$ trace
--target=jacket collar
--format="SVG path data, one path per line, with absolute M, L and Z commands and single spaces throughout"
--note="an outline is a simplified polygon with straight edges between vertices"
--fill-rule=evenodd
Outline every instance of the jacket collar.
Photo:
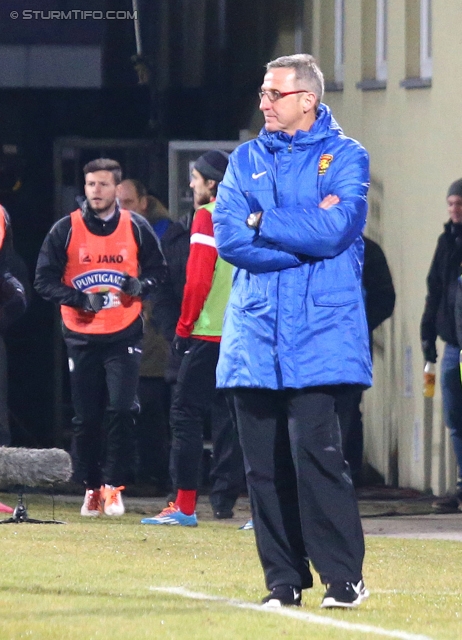
M 259 135 L 264 145 L 272 152 L 286 148 L 291 144 L 295 147 L 302 148 L 313 144 L 325 138 L 333 136 L 343 135 L 343 131 L 335 120 L 329 107 L 325 104 L 321 103 L 318 109 L 316 119 L 309 131 L 297 130 L 293 137 L 282 131 L 273 132 L 269 132 L 263 127 Z
M 96 213 L 90 206 L 87 200 L 84 200 L 81 204 L 82 215 L 85 220 L 93 222 L 94 224 L 98 224 L 102 225 L 108 222 L 98 217 Z M 110 220 L 117 220 L 120 216 L 120 208 L 117 200 L 115 204 L 114 216 Z

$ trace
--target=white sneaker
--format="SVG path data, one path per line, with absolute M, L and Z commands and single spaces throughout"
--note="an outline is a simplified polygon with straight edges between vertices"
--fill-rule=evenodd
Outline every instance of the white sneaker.
M 121 491 L 126 488 L 123 486 L 115 487 L 111 485 L 106 485 L 102 487 L 102 491 L 104 502 L 104 513 L 109 516 L 122 516 L 125 512 L 124 504 L 122 500 Z
M 81 516 L 86 516 L 95 517 L 101 515 L 103 510 L 102 507 L 101 497 L 101 493 L 99 489 L 87 489 L 85 495 L 84 501 L 81 510 Z

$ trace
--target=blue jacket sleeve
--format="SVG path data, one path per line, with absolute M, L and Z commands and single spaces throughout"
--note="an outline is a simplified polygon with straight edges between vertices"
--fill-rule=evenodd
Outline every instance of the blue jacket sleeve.
M 338 167 L 331 179 L 324 184 L 321 199 L 330 194 L 338 196 L 340 200 L 338 205 L 325 209 L 313 205 L 284 208 L 275 208 L 264 211 L 259 231 L 260 238 L 273 244 L 284 251 L 296 253 L 318 258 L 328 258 L 336 256 L 348 248 L 363 230 L 365 224 L 367 211 L 367 193 L 369 185 L 369 161 L 367 151 L 354 141 L 350 141 L 354 146 L 348 146 L 338 158 Z
M 258 232 L 246 226 L 246 219 L 251 212 L 248 204 L 239 186 L 234 165 L 235 157 L 231 156 L 229 164 L 223 181 L 219 187 L 215 210 L 213 214 L 214 232 L 218 253 L 226 261 L 240 268 L 256 273 L 282 270 L 300 265 L 301 261 L 296 257 L 292 251 L 282 249 L 260 237 Z

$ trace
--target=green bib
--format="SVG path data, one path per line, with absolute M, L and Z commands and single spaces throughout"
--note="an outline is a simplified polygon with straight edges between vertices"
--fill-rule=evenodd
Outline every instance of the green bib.
M 221 336 L 224 314 L 231 290 L 233 266 L 218 256 L 214 271 L 211 289 L 198 319 L 192 332 L 192 336 Z M 210 217 L 215 207 L 215 201 L 200 207 L 209 211 Z

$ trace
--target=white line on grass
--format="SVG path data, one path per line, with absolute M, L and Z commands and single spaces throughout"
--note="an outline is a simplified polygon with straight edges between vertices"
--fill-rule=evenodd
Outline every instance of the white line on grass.
M 254 610 L 259 612 L 272 613 L 313 623 L 328 626 L 354 631 L 404 640 L 432 640 L 429 636 L 417 635 L 397 630 L 388 630 L 378 627 L 361 624 L 351 623 L 314 614 L 303 612 L 293 608 L 265 608 L 260 605 L 245 602 L 238 600 L 204 594 L 190 591 L 182 587 L 150 587 L 150 591 L 164 592 L 192 599 L 215 601 L 237 608 Z
M 428 591 L 418 591 L 414 590 L 410 591 L 394 589 L 385 590 L 375 589 L 374 587 L 373 595 L 405 595 L 414 597 L 417 596 L 428 596 Z M 437 596 L 438 598 L 451 596 L 455 596 L 460 597 L 460 591 L 447 591 L 439 590 Z

